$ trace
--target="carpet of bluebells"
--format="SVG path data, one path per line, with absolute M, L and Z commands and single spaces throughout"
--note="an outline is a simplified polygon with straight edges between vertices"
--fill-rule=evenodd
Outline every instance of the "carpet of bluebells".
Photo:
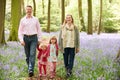
M 97 80 L 101 79 L 106 80 L 120 80 L 120 67 L 119 62 L 116 61 L 116 55 L 117 55 L 120 48 L 120 34 L 109 34 L 103 33 L 99 35 L 95 34 L 91 35 L 87 35 L 86 33 L 82 32 L 80 34 L 80 52 L 76 54 L 74 64 L 73 72 L 73 76 L 68 79 L 71 80 Z M 0 47 L 0 80 L 23 80 L 28 76 L 27 71 L 27 66 L 25 62 L 25 57 L 23 45 L 22 47 L 19 42 L 7 42 L 7 45 L 1 46 Z M 57 66 L 57 76 L 64 78 L 62 79 L 64 80 L 65 74 L 65 72 L 63 62 L 60 64 L 62 65 Z M 57 33 L 53 33 L 47 34 L 49 33 L 43 33 L 43 36 L 56 35 L 58 36 L 58 31 Z M 62 53 L 60 53 L 58 59 L 59 57 L 59 61 L 64 61 L 63 60 L 63 58 Z M 37 61 L 36 59 L 35 74 L 38 74 L 37 67 Z

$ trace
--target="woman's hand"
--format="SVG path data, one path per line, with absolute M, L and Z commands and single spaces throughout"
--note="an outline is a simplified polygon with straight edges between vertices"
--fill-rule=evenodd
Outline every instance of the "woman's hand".
M 81 50 L 79 48 L 76 48 L 76 53 L 77 53 Z

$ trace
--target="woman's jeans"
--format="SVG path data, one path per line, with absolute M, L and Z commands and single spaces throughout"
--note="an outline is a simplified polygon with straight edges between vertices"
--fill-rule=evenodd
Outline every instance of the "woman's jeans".
M 64 64 L 66 69 L 72 71 L 72 70 L 74 63 L 75 52 L 75 48 L 64 48 L 64 53 L 63 54 L 64 60 Z
M 26 56 L 26 60 L 28 67 L 28 71 L 30 72 L 34 72 L 34 68 L 36 55 L 36 49 L 38 41 L 37 35 L 34 35 L 30 36 L 24 35 L 24 39 L 25 45 L 24 47 Z

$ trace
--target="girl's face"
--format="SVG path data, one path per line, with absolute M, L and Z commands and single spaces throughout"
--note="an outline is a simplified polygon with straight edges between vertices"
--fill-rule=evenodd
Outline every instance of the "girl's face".
M 73 20 L 72 19 L 71 15 L 67 15 L 66 18 L 66 22 L 68 23 L 72 23 Z
M 42 50 L 46 50 L 47 47 L 45 46 L 41 46 Z
M 54 44 L 56 43 L 56 39 L 51 39 L 51 43 Z

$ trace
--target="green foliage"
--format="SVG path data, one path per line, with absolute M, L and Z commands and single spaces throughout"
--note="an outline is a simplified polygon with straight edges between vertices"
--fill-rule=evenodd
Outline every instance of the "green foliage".
M 113 0 L 110 4 L 108 0 L 104 0 L 103 3 L 102 20 L 102 28 L 103 26 L 102 31 L 105 32 L 118 32 L 120 28 L 119 25 L 120 27 L 119 20 L 120 8 L 119 4 L 120 6 L 120 1 L 118 0 Z M 61 4 L 57 1 L 59 0 L 53 0 L 55 1 L 51 1 L 51 26 L 50 30 L 53 31 L 58 31 L 59 29 L 60 24 L 61 26 L 61 8 L 59 4 Z M 43 9 L 42 8 L 42 0 L 38 0 L 37 2 L 36 0 L 36 17 L 38 17 L 41 24 L 42 30 L 45 31 L 46 31 L 47 25 L 47 14 L 48 2 L 46 1 L 44 1 L 44 8 L 45 14 L 42 14 Z M 78 10 L 78 0 L 67 0 L 69 1 L 65 1 L 65 12 L 66 10 L 65 14 L 72 14 L 74 19 L 75 24 L 80 27 L 78 28 L 81 29 L 81 25 L 79 21 Z M 99 0 L 97 0 L 92 2 L 93 10 L 92 9 L 93 13 L 93 27 L 96 26 L 98 27 L 99 20 L 99 16 L 100 4 Z M 11 29 L 10 25 L 11 27 L 10 20 L 11 20 L 10 17 L 11 12 L 10 11 L 11 9 L 10 4 L 11 6 L 10 2 L 12 1 L 8 0 L 7 2 L 7 6 L 5 7 L 7 7 L 6 16 L 5 25 L 6 29 L 10 30 Z M 87 1 L 85 0 L 82 1 L 83 14 L 85 25 L 86 26 L 87 26 L 87 22 L 88 12 L 87 13 L 88 8 Z M 25 7 L 28 4 L 32 5 L 32 0 L 28 0 L 30 1 L 25 1 Z
M 106 4 L 108 6 L 104 7 L 103 12 L 102 16 L 103 14 L 103 20 L 102 18 L 103 22 L 103 26 L 104 30 L 102 31 L 109 33 L 118 32 L 120 28 L 119 25 L 120 27 L 119 20 L 119 12 L 118 12 L 119 10 L 120 12 L 120 7 L 118 5 L 120 4 L 112 3 L 110 4 L 106 3 Z M 117 12 L 116 14 L 116 10 L 118 10 L 118 11 Z M 105 5 L 105 4 L 104 3 L 104 5 Z

